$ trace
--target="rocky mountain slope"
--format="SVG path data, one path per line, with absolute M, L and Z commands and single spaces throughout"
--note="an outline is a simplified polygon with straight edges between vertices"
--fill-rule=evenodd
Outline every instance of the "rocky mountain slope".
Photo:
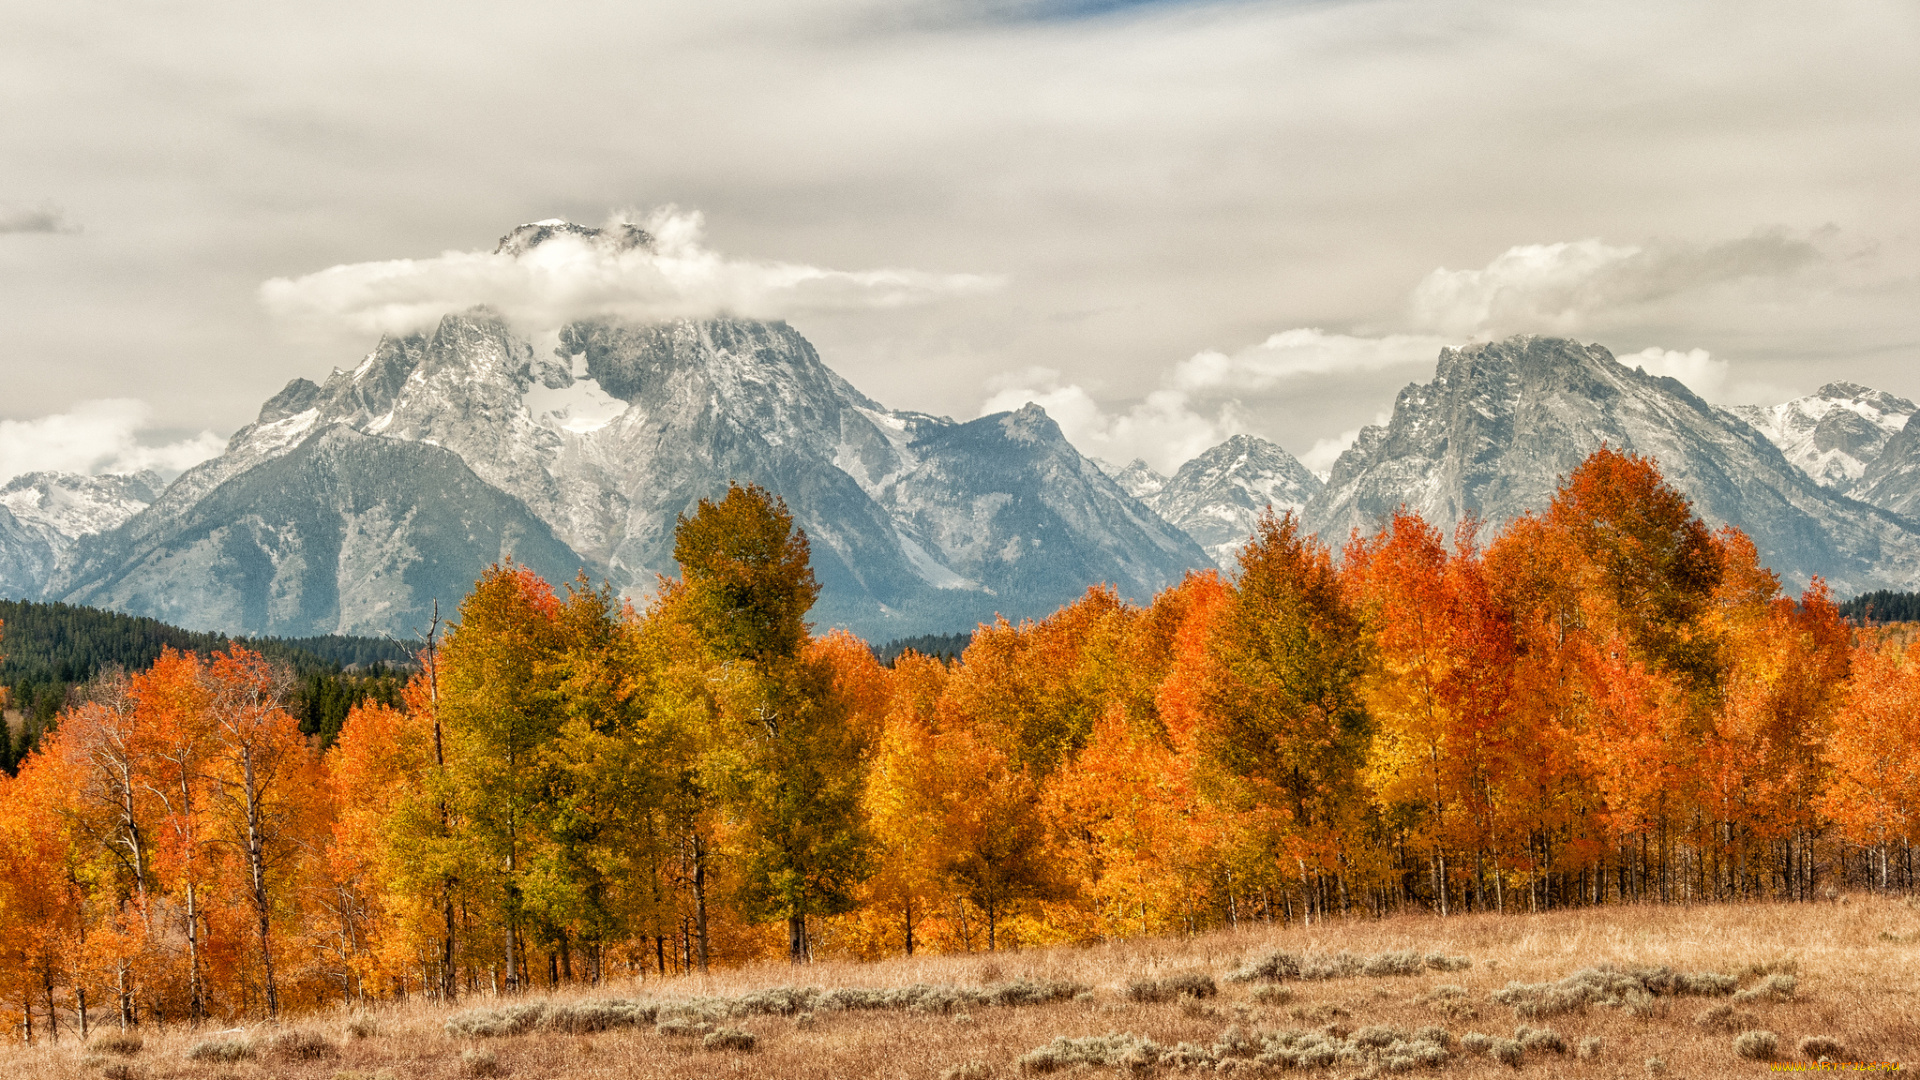
M 1920 522 L 1920 424 L 1910 418 L 1902 428 L 1890 438 L 1854 484 L 1850 493 L 1860 500 Z
M 137 537 L 126 527 L 82 541 L 83 567 L 67 584 L 63 600 L 145 615 L 194 628 L 229 629 L 274 636 L 305 636 L 314 630 L 410 636 L 425 629 L 435 597 L 451 610 L 487 564 L 511 557 L 557 582 L 575 574 L 580 561 L 524 504 L 481 480 L 456 454 L 431 444 L 378 438 L 341 425 L 328 425 L 294 448 L 218 485 L 166 524 Z
M 1323 483 L 1280 446 L 1254 435 L 1235 435 L 1182 465 L 1171 479 L 1159 475 L 1139 459 L 1115 474 L 1116 482 L 1206 549 L 1219 566 L 1230 568 L 1237 563 L 1238 552 L 1253 531 L 1260 516 L 1270 505 L 1276 512 L 1301 511 Z
M 1404 388 L 1387 425 L 1369 427 L 1335 464 L 1328 484 L 1308 503 L 1305 524 L 1330 538 L 1356 528 L 1372 529 L 1403 502 L 1446 530 L 1470 514 L 1494 526 L 1547 504 L 1559 480 L 1602 443 L 1651 456 L 1708 522 L 1733 524 L 1751 534 L 1767 564 L 1796 586 L 1820 574 L 1843 596 L 1875 588 L 1911 588 L 1920 583 L 1920 531 L 1897 516 L 1830 491 L 1791 463 L 1766 436 L 1736 416 L 1707 404 L 1674 379 L 1652 377 L 1619 363 L 1603 347 L 1552 338 L 1521 337 L 1442 351 L 1433 382 Z
M 53 579 L 47 595 L 156 615 L 188 627 L 275 634 L 410 631 L 429 598 L 455 602 L 486 563 L 510 553 L 555 578 L 583 569 L 633 595 L 646 595 L 671 563 L 675 518 L 734 481 L 759 483 L 783 497 L 810 538 L 823 594 L 814 619 L 877 639 L 967 626 L 979 619 L 1044 615 L 1099 581 L 1142 600 L 1189 568 L 1210 564 L 1205 553 L 1081 457 L 1037 406 L 969 422 L 883 409 L 825 366 L 803 336 L 785 324 L 726 319 L 636 325 L 577 321 L 535 345 L 498 318 L 481 309 L 443 318 L 431 332 L 384 338 L 360 364 L 319 384 L 298 378 L 265 404 L 257 421 L 234 435 L 224 454 L 187 472 L 142 513 L 91 540 Z M 563 231 L 617 246 L 651 242 L 639 229 L 611 235 L 555 222 L 517 228 L 499 249 L 518 256 Z M 457 512 L 469 501 L 481 518 Z
M 1730 410 L 1778 446 L 1786 458 L 1823 485 L 1841 491 L 1850 489 L 1919 407 L 1905 399 L 1851 382 L 1833 382 L 1820 387 L 1814 394 L 1771 406 L 1736 406 Z
M 88 475 L 44 471 L 21 474 L 0 487 L 0 598 L 19 599 L 38 595 L 81 537 L 115 528 L 151 504 L 165 484 L 157 473 Z

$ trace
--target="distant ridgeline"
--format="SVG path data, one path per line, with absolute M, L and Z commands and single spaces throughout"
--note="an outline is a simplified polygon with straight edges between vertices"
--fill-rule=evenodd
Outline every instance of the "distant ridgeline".
M 1920 593 L 1880 590 L 1860 595 L 1839 604 L 1839 613 L 1853 623 L 1920 622 Z
M 341 636 L 248 639 L 182 629 L 149 618 L 60 603 L 0 601 L 0 687 L 11 722 L 0 735 L 0 766 L 10 773 L 80 686 L 104 670 L 117 666 L 131 673 L 145 670 L 167 648 L 204 654 L 223 649 L 235 640 L 292 669 L 297 679 L 288 706 L 305 731 L 330 743 L 353 704 L 368 699 L 397 703 L 403 676 L 394 669 L 412 665 L 415 645 L 385 639 Z

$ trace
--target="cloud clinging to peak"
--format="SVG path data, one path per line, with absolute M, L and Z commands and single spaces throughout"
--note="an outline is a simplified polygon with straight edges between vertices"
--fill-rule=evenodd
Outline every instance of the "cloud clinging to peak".
M 520 254 L 485 251 L 450 251 L 433 258 L 391 260 L 341 265 L 295 278 L 274 278 L 261 285 L 261 299 L 272 313 L 288 320 L 333 323 L 366 333 L 408 332 L 423 328 L 447 313 L 484 305 L 525 326 L 551 328 L 577 318 L 602 317 L 647 320 L 727 314 L 757 318 L 786 318 L 809 312 L 898 307 L 996 289 L 1001 279 L 980 274 L 940 274 L 908 269 L 835 270 L 803 264 L 728 257 L 707 247 L 702 214 L 667 205 L 646 214 L 616 218 L 610 225 L 637 224 L 655 239 L 651 246 L 621 246 L 563 232 Z

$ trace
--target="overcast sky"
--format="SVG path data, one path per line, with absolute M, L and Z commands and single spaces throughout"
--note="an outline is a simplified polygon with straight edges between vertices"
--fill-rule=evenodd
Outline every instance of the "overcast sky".
M 72 0 L 0 13 L 0 477 L 33 467 L 175 469 L 211 452 L 287 380 L 357 363 L 385 326 L 478 291 L 534 322 L 582 302 L 628 313 L 739 310 L 791 319 L 839 372 L 886 405 L 966 417 L 1039 399 L 1087 452 L 1169 468 L 1235 430 L 1271 437 L 1318 469 L 1407 382 L 1427 380 L 1441 344 L 1515 332 L 1557 332 L 1599 342 L 1725 403 L 1778 400 L 1842 377 L 1920 398 L 1920 7 L 1910 1 L 1802 3 L 1219 2 L 817 0 L 581 3 L 109 4 Z M 590 291 L 498 275 L 479 257 L 516 223 L 557 216 L 597 224 L 619 214 L 668 226 L 676 245 L 665 262 L 595 269 Z

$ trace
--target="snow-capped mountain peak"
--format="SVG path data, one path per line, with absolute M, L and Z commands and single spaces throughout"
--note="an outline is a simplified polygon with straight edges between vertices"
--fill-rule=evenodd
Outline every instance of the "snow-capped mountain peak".
M 118 527 L 151 504 L 165 485 L 157 473 L 90 475 L 44 471 L 18 475 L 0 488 L 0 597 L 36 597 L 72 553 L 80 538 Z
M 1280 446 L 1257 436 L 1242 434 L 1230 438 L 1182 465 L 1176 475 L 1144 499 L 1165 519 L 1195 538 L 1223 568 L 1236 565 L 1239 552 L 1265 510 L 1300 512 L 1323 483 Z
M 1813 394 L 1771 406 L 1735 406 L 1731 411 L 1765 435 L 1791 461 L 1823 485 L 1842 491 L 1850 489 L 1919 407 L 1905 399 L 1855 383 L 1840 381 L 1822 386 Z
M 0 489 L 0 501 L 19 521 L 44 527 L 69 540 L 116 527 L 153 502 L 166 484 L 157 473 L 87 475 L 44 471 L 18 475 Z
M 1142 459 L 1136 458 L 1124 467 L 1105 469 L 1120 487 L 1136 498 L 1149 502 L 1165 488 L 1168 478 L 1154 470 Z
M 573 237 L 592 246 L 615 252 L 638 248 L 653 249 L 655 242 L 654 237 L 643 229 L 629 223 L 620 223 L 603 229 L 581 226 L 559 218 L 551 218 L 518 226 L 499 241 L 494 253 L 518 257 L 557 237 Z

